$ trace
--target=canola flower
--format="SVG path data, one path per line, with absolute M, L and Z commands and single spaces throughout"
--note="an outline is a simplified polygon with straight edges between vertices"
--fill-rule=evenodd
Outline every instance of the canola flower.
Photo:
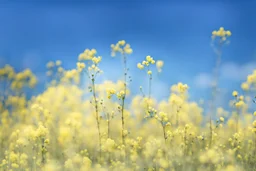
M 143 91 L 142 85 L 141 87 L 140 85 L 140 90 L 143 95 L 143 96 L 147 102 L 146 101 L 147 105 L 146 103 L 147 106 L 145 110 L 146 110 L 147 115 L 152 115 L 150 109 L 153 106 L 150 106 L 151 97 L 151 93 L 152 79 L 153 78 L 152 74 L 153 74 L 151 66 L 156 64 L 154 63 L 156 63 L 152 56 L 147 55 L 149 56 L 146 56 L 145 60 L 141 61 L 143 62 L 137 64 L 137 68 L 141 70 L 145 69 L 148 76 L 148 96 L 146 97 Z M 157 66 L 158 72 L 161 72 L 161 68 L 163 67 L 163 61 L 157 61 Z
M 214 30 L 212 33 L 212 40 L 211 45 L 216 55 L 216 64 L 213 72 L 212 89 L 212 99 L 210 105 L 209 124 L 209 129 L 210 147 L 213 137 L 213 126 L 212 122 L 213 114 L 216 113 L 216 100 L 220 92 L 219 89 L 218 85 L 219 79 L 219 75 L 222 57 L 223 46 L 226 44 L 229 44 L 229 40 L 228 39 L 231 35 L 231 31 L 229 30 L 225 30 L 224 27 L 220 27 L 219 30 Z
M 146 98 L 142 87 L 140 87 L 142 94 L 131 97 L 131 104 L 124 100 L 130 93 L 128 86 L 128 66 L 124 66 L 124 75 L 125 79 L 114 82 L 108 80 L 101 83 L 96 82 L 102 72 L 100 66 L 103 58 L 97 55 L 96 49 L 87 49 L 79 55 L 78 60 L 73 69 L 64 69 L 60 60 L 50 62 L 46 65 L 50 83 L 43 92 L 28 99 L 26 92 L 32 90 L 37 82 L 36 76 L 28 69 L 18 72 L 8 64 L 0 69 L 0 80 L 3 85 L 0 95 L 1 99 L 0 108 L 0 170 L 6 171 L 35 170 L 49 171 L 98 170 L 146 170 L 150 171 L 159 170 L 197 170 L 201 171 L 208 170 L 225 171 L 256 170 L 256 163 L 256 112 L 251 110 L 255 105 L 249 97 L 255 94 L 256 73 L 254 70 L 241 84 L 241 90 L 236 90 L 229 96 L 234 98 L 230 101 L 231 111 L 219 106 L 213 112 L 211 120 L 215 122 L 209 123 L 200 104 L 193 101 L 189 98 L 189 85 L 179 82 L 171 86 L 168 100 L 157 101 L 149 92 Z M 156 61 L 150 55 L 136 65 L 141 70 L 145 71 L 148 79 L 153 82 L 152 78 L 155 74 L 153 66 L 158 72 L 162 72 L 164 61 Z M 119 53 L 123 56 L 132 53 L 131 46 L 123 40 L 111 46 L 113 56 Z M 232 33 L 221 28 L 211 34 L 223 44 Z M 85 75 L 89 84 L 89 92 L 80 84 Z M 211 135 L 209 137 L 209 127 L 211 123 Z
M 124 40 L 120 40 L 114 45 L 115 44 L 111 44 L 111 55 L 112 57 L 116 56 L 116 54 L 118 51 L 121 55 L 123 61 L 124 67 L 123 76 L 124 74 L 123 86 L 123 90 L 118 93 L 117 95 L 120 100 L 121 98 L 121 104 L 120 106 L 121 110 L 122 132 L 121 130 L 122 140 L 123 145 L 125 142 L 125 122 L 124 115 L 125 101 L 127 93 L 127 78 L 129 68 L 128 70 L 127 66 L 127 55 L 131 54 L 133 51 L 130 45 L 131 44 L 126 43 L 126 41 Z
M 102 72 L 98 66 L 102 59 L 102 57 L 100 56 L 96 57 L 96 55 L 97 51 L 94 49 L 88 50 L 90 49 L 86 49 L 83 53 L 80 54 L 78 60 L 81 61 L 90 61 L 87 63 L 91 66 L 88 67 L 88 70 L 86 70 L 85 65 L 86 67 L 85 63 L 81 62 L 77 62 L 77 69 L 78 73 L 80 73 L 84 71 L 87 75 L 91 82 L 91 86 L 89 88 L 90 92 L 92 92 L 93 98 L 93 103 L 95 110 L 95 115 L 97 126 L 98 133 L 99 149 L 99 155 L 101 160 L 102 152 L 102 136 L 100 123 L 101 117 L 100 119 L 99 108 L 98 99 L 96 89 L 95 80 L 96 82 L 96 77 Z

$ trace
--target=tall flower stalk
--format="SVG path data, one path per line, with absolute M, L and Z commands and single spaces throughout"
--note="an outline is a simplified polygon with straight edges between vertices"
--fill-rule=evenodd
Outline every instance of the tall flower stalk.
M 229 37 L 231 36 L 231 32 L 229 30 L 225 31 L 223 27 L 220 27 L 219 30 L 216 30 L 212 32 L 212 44 L 211 44 L 215 53 L 217 57 L 216 61 L 216 65 L 213 73 L 213 77 L 212 92 L 212 97 L 211 106 L 209 123 L 210 131 L 210 147 L 212 143 L 212 135 L 213 131 L 212 118 L 213 113 L 215 113 L 216 106 L 216 102 L 218 90 L 219 74 L 221 61 L 222 55 L 222 49 L 223 45 L 229 43 L 229 41 L 227 41 L 227 37 Z M 217 42 L 217 47 L 215 44 L 215 39 Z
M 145 69 L 147 73 L 148 77 L 148 90 L 147 105 L 146 110 L 148 114 L 149 112 L 149 110 L 151 106 L 150 105 L 151 96 L 152 80 L 152 71 L 150 66 L 155 64 L 156 63 L 154 59 L 152 59 L 154 58 L 148 55 L 147 57 L 146 55 L 146 59 L 142 61 L 143 62 L 137 64 L 137 67 L 141 70 Z M 163 65 L 163 61 L 157 61 L 157 66 L 158 72 L 161 72 L 161 69 Z M 145 98 L 145 94 L 143 92 L 142 87 L 140 87 L 140 90 L 143 95 L 144 99 Z
M 98 133 L 99 147 L 99 155 L 101 159 L 102 153 L 102 149 L 101 132 L 100 125 L 99 106 L 98 101 L 96 93 L 95 82 L 97 76 L 102 72 L 99 68 L 98 65 L 102 59 L 101 56 L 95 57 L 96 53 L 97 53 L 95 49 L 89 50 L 90 49 L 86 49 L 84 52 L 79 55 L 79 61 L 88 60 L 89 62 L 88 61 L 89 66 L 87 70 L 85 70 L 85 63 L 79 62 L 78 61 L 77 66 L 78 72 L 85 72 L 90 80 L 91 82 L 91 86 L 89 86 L 89 91 L 92 92 L 93 98 L 93 102 L 95 110 L 95 118 L 97 126 Z
M 117 52 L 119 52 L 120 53 L 123 60 L 124 69 L 123 70 L 123 85 L 124 83 L 123 91 L 120 92 L 118 96 L 119 96 L 119 99 L 121 99 L 121 119 L 122 129 L 121 133 L 122 139 L 122 144 L 126 143 L 125 142 L 125 121 L 124 114 L 125 102 L 127 94 L 127 76 L 128 72 L 127 63 L 127 58 L 126 54 L 130 54 L 133 52 L 129 44 L 126 43 L 125 40 L 120 40 L 122 41 L 118 41 L 115 45 L 113 44 L 111 45 L 112 53 L 111 51 L 111 56 L 115 57 Z
M 121 103 L 121 112 L 122 128 L 122 142 L 124 145 L 124 138 L 125 140 L 124 132 L 125 128 L 124 121 L 124 108 L 126 95 L 127 91 L 126 92 L 127 88 L 127 62 L 126 55 L 123 53 L 122 52 L 123 56 L 124 70 L 124 93 L 121 99 L 122 100 Z

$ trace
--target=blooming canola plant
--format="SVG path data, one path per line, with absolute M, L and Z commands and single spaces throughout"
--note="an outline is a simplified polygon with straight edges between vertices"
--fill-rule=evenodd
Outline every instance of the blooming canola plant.
M 122 79 L 115 82 L 109 80 L 99 83 L 98 79 L 103 73 L 99 66 L 105 59 L 97 54 L 96 49 L 87 49 L 79 55 L 76 68 L 69 70 L 64 69 L 60 60 L 47 63 L 47 75 L 51 81 L 47 85 L 45 90 L 29 99 L 26 94 L 36 86 L 37 78 L 29 69 L 19 72 L 9 65 L 5 65 L 0 71 L 1 88 L 0 119 L 0 171 L 28 171 L 35 170 L 54 171 L 95 170 L 99 171 L 112 170 L 136 170 L 161 171 L 165 170 L 178 171 L 196 170 L 201 171 L 225 171 L 256 170 L 256 114 L 248 110 L 254 104 L 251 98 L 256 87 L 256 70 L 247 77 L 241 85 L 241 92 L 236 91 L 232 92 L 233 99 L 230 103 L 232 110 L 228 111 L 220 106 L 213 105 L 209 114 L 203 114 L 205 109 L 199 104 L 189 100 L 189 85 L 180 82 L 171 86 L 168 100 L 156 101 L 151 92 L 155 74 L 163 72 L 164 62 L 149 55 L 136 65 L 139 71 L 144 72 L 148 83 L 147 87 L 138 87 L 140 94 L 131 97 L 131 90 L 128 83 L 132 82 L 127 63 L 133 51 L 130 44 L 122 40 L 111 46 L 111 56 L 121 57 L 123 65 Z M 216 74 L 213 81 L 213 92 L 218 86 L 218 69 L 224 45 L 228 44 L 231 32 L 222 28 L 212 32 L 212 45 L 217 57 Z M 88 79 L 88 89 L 81 85 L 82 75 Z M 212 99 L 211 104 L 216 104 L 216 98 Z M 218 97 L 218 93 L 213 93 L 213 97 Z M 127 97 L 132 98 L 129 103 Z

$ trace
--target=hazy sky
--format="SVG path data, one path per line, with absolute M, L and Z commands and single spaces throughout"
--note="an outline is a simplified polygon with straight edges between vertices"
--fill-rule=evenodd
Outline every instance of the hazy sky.
M 158 98 L 163 98 L 167 96 L 171 85 L 180 81 L 186 83 L 190 86 L 191 97 L 198 100 L 200 96 L 205 97 L 209 94 L 208 90 L 210 75 L 215 64 L 215 56 L 210 46 L 211 32 L 222 26 L 232 32 L 231 43 L 224 48 L 221 72 L 221 85 L 224 102 L 229 97 L 233 88 L 239 88 L 239 85 L 256 66 L 255 60 L 256 56 L 256 0 L 250 0 L 244 1 L 240 0 L 204 1 L 183 1 L 178 3 L 162 1 L 137 1 L 133 0 L 121 1 L 66 1 L 30 1 L 0 0 L 0 65 L 2 66 L 7 63 L 13 65 L 17 71 L 27 67 L 31 68 L 41 79 L 41 85 L 44 81 L 45 65 L 47 61 L 61 59 L 65 68 L 75 67 L 78 55 L 86 48 L 96 48 L 99 55 L 104 56 L 101 66 L 105 73 L 101 78 L 116 80 L 121 77 L 119 70 L 121 71 L 120 60 L 111 58 L 110 53 L 110 44 L 115 43 L 119 40 L 123 39 L 130 43 L 134 51 L 133 55 L 129 56 L 129 63 L 133 80 L 131 86 L 134 93 L 138 92 L 139 85 L 146 85 L 145 73 L 141 72 L 136 68 L 136 64 L 144 59 L 148 54 L 157 59 L 161 59 L 165 61 L 163 72 L 159 77 L 154 79 L 153 88 L 153 94 Z

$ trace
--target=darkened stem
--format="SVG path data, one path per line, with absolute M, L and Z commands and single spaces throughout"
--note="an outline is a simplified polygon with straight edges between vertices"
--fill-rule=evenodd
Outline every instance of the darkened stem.
M 45 151 L 44 138 L 42 138 L 42 144 L 41 148 L 42 148 L 41 150 L 42 160 L 41 162 L 44 166 L 45 162 Z
M 110 117 L 108 113 L 108 138 L 110 138 Z
M 150 101 L 151 98 L 151 89 L 152 79 L 152 75 L 150 75 L 149 80 L 149 90 L 148 94 L 149 92 L 148 97 Z
M 96 97 L 95 85 L 95 81 L 93 77 L 92 80 L 92 88 L 94 101 L 95 105 L 96 118 L 98 133 L 99 144 L 100 156 L 101 159 L 101 152 L 102 154 L 101 149 L 101 134 L 100 127 L 99 116 L 98 105 Z
M 165 126 L 162 124 L 163 132 L 165 143 L 167 143 L 167 139 Z
M 240 131 L 239 130 L 239 109 L 237 109 L 237 113 L 236 122 L 236 132 Z
M 125 143 L 124 140 L 125 139 L 124 132 L 125 129 L 124 128 L 125 125 L 124 120 L 124 111 L 125 101 L 126 95 L 127 85 L 126 81 L 127 83 L 127 64 L 126 57 L 127 56 L 123 55 L 124 65 L 124 94 L 122 98 L 121 107 L 121 112 L 122 128 L 122 141 L 123 145 Z

